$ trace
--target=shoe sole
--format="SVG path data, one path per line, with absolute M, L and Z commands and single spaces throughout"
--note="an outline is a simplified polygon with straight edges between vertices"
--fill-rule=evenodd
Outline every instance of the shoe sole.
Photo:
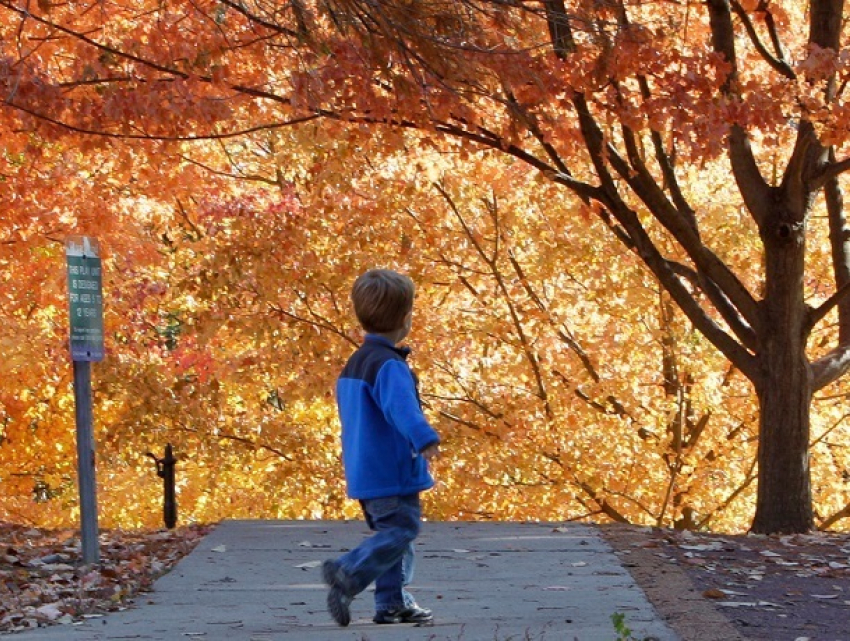
M 342 627 L 347 627 L 351 621 L 349 604 L 351 600 L 342 591 L 339 587 L 333 586 L 327 596 L 327 608 L 329 613 L 336 623 Z
M 337 564 L 332 561 L 328 560 L 322 564 L 322 576 L 323 580 L 330 588 L 327 598 L 327 610 L 335 622 L 342 627 L 347 627 L 350 623 L 350 605 L 352 598 L 347 592 L 345 588 L 347 583 L 346 578 Z

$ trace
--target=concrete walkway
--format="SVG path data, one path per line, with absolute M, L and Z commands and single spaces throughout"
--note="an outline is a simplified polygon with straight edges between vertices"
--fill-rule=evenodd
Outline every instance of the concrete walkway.
M 346 628 L 336 627 L 325 610 L 326 587 L 321 583 L 319 563 L 357 544 L 369 532 L 361 521 L 224 521 L 155 586 L 153 593 L 140 595 L 134 608 L 79 623 L 12 634 L 10 641 L 103 641 L 107 640 L 296 641 L 615 641 L 619 637 L 610 616 L 621 613 L 635 640 L 680 641 L 662 621 L 607 544 L 592 526 L 508 523 L 425 523 L 417 545 L 417 574 L 410 589 L 420 604 L 434 610 L 435 624 L 430 627 L 372 624 L 373 604 L 371 590 L 359 595 L 352 605 L 352 624 Z

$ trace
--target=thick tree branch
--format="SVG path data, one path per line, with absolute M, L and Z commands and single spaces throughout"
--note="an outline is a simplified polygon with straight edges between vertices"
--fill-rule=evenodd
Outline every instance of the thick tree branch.
M 643 201 L 652 213 L 676 239 L 694 262 L 704 282 L 711 282 L 712 286 L 722 291 L 724 298 L 733 305 L 744 319 L 743 324 L 758 328 L 759 318 L 757 302 L 733 272 L 710 250 L 703 243 L 696 229 L 690 224 L 687 216 L 682 216 L 669 201 L 648 171 L 634 170 L 619 157 L 610 147 L 607 151 L 607 157 L 620 176 L 629 183 L 633 190 Z M 741 320 L 734 320 L 729 312 L 732 311 L 727 304 L 723 310 L 730 324 L 742 325 Z M 714 298 L 713 292 L 707 291 L 710 297 Z
M 621 202 L 614 200 L 607 205 L 612 214 L 629 233 L 635 244 L 635 251 L 654 274 L 696 328 L 713 344 L 746 376 L 755 382 L 760 376 L 755 357 L 729 335 L 710 317 L 682 283 L 668 261 L 662 256 L 641 225 L 636 215 Z
M 846 158 L 840 161 L 833 161 L 825 165 L 817 176 L 815 176 L 812 182 L 813 188 L 818 189 L 823 187 L 828 181 L 838 177 L 838 176 L 846 171 L 850 170 L 850 158 Z
M 829 224 L 829 237 L 834 277 L 838 294 L 850 285 L 850 228 L 844 206 L 843 192 L 837 178 L 832 178 L 826 182 L 824 192 Z M 838 344 L 850 343 L 850 297 L 842 296 L 837 302 L 839 322 Z M 829 161 L 834 164 L 835 158 L 834 149 L 830 148 L 829 153 Z
M 768 217 L 771 199 L 770 190 L 759 169 L 746 131 L 739 124 L 732 124 L 728 138 L 729 154 L 735 179 L 748 210 L 761 228 Z M 722 94 L 730 101 L 738 101 L 737 88 L 738 73 L 734 29 L 728 0 L 706 0 L 709 10 L 713 49 L 723 56 L 730 65 L 731 69 L 721 88 Z
M 655 158 L 661 170 L 664 182 L 661 186 L 662 192 L 665 186 L 669 190 L 673 204 L 678 212 L 693 228 L 694 232 L 698 233 L 698 225 L 694 210 L 687 201 L 679 186 L 671 158 L 665 149 L 660 131 L 652 129 L 650 135 L 655 154 Z M 629 158 L 635 169 L 645 176 L 650 177 L 650 173 L 638 150 L 636 137 L 629 127 L 623 125 L 625 142 L 627 146 Z M 642 98 L 647 104 L 652 98 L 652 92 L 646 76 L 638 73 L 636 77 Z M 625 5 L 621 3 L 618 7 L 618 19 L 622 29 L 629 29 L 630 23 Z M 616 86 L 618 99 L 621 95 L 619 86 Z
M 682 216 L 697 230 L 698 226 L 695 214 L 680 188 L 679 182 L 675 172 L 674 162 L 670 155 L 665 148 L 661 132 L 652 129 L 651 136 L 656 159 L 661 170 L 665 185 L 670 192 L 673 203 Z M 643 98 L 647 102 L 651 97 L 651 92 L 646 77 L 640 75 L 638 80 Z
M 543 0 L 547 24 L 549 31 L 553 50 L 558 57 L 563 60 L 575 49 L 575 45 L 568 19 L 566 8 L 563 0 Z
M 506 103 L 512 113 L 520 119 L 522 123 L 535 138 L 546 153 L 558 172 L 566 175 L 571 176 L 572 174 L 553 145 L 546 138 L 533 115 L 523 108 L 512 94 L 508 91 Z
M 634 134 L 629 127 L 623 126 L 623 134 L 630 163 L 625 162 L 612 144 L 605 144 L 605 136 L 590 111 L 585 97 L 580 94 L 573 94 L 573 103 L 579 117 L 580 127 L 603 191 L 613 200 L 620 201 L 615 183 L 607 168 L 608 163 L 643 202 L 661 224 L 673 235 L 697 266 L 698 270 L 723 291 L 723 296 L 734 305 L 745 320 L 743 324 L 758 328 L 759 319 L 758 306 L 755 300 L 740 281 L 722 261 L 701 242 L 693 213 L 679 192 L 679 209 L 672 204 L 645 165 L 637 150 Z M 562 33 L 563 42 L 570 42 L 572 38 L 567 17 L 562 3 L 550 2 L 546 5 L 551 31 L 557 27 Z M 558 21 L 553 25 L 555 11 L 564 11 L 556 17 Z M 626 24 L 627 18 L 622 11 L 620 21 Z M 727 8 L 727 16 L 731 30 L 731 18 Z M 649 91 L 644 80 L 644 94 Z M 675 186 L 675 176 L 671 175 L 672 182 Z
M 634 173 L 638 174 L 641 179 L 641 183 L 647 186 L 657 186 L 657 192 L 655 200 L 662 204 L 666 205 L 661 199 L 667 200 L 663 190 L 647 167 L 639 150 L 635 133 L 632 129 L 624 124 L 621 128 L 629 162 Z M 683 197 L 676 207 L 678 215 L 686 221 L 694 233 L 698 235 L 698 225 L 693 210 L 687 203 Z M 673 186 L 675 187 L 675 177 Z M 682 192 L 678 192 L 680 197 Z
M 703 274 L 699 273 L 687 266 L 674 261 L 667 261 L 670 268 L 677 274 L 687 279 L 693 287 L 704 292 L 738 338 L 747 348 L 755 353 L 757 345 L 757 336 L 752 327 L 743 321 L 741 317 L 720 288 Z
M 850 370 L 850 344 L 839 345 L 824 356 L 811 364 L 812 391 L 815 392 L 824 387 L 837 380 Z
M 844 18 L 842 10 L 844 4 L 843 0 L 810 0 L 809 9 L 810 27 L 809 42 L 823 48 L 838 52 L 841 46 L 841 34 Z
M 758 380 L 759 373 L 754 356 L 718 326 L 685 287 L 659 252 L 636 215 L 621 198 L 616 183 L 608 170 L 609 163 L 644 201 L 658 220 L 670 230 L 699 267 L 706 270 L 710 277 L 723 288 L 726 295 L 738 308 L 751 326 L 758 326 L 758 308 L 754 300 L 729 271 L 700 241 L 698 235 L 677 212 L 654 182 L 636 175 L 610 144 L 606 145 L 604 136 L 592 114 L 583 95 L 574 93 L 572 101 L 578 115 L 584 142 L 601 184 L 597 195 L 599 200 L 627 232 L 627 239 L 635 251 L 667 290 L 694 325 L 700 331 L 751 380 Z
M 809 310 L 808 316 L 805 329 L 810 330 L 832 310 L 842 302 L 850 299 L 850 282 L 847 282 L 837 291 L 819 306 Z

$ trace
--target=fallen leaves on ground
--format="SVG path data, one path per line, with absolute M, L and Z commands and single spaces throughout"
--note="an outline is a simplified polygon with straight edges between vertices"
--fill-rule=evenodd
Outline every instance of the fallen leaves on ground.
M 132 531 L 111 530 L 100 533 L 100 564 L 83 565 L 79 534 L 72 530 L 51 531 L 0 522 L 0 633 L 56 624 L 69 623 L 79 619 L 99 616 L 128 607 L 136 595 L 150 590 L 154 581 L 165 573 L 194 548 L 213 526 L 187 526 L 172 530 Z
M 846 634 L 846 623 L 850 615 L 850 534 L 824 532 L 783 536 L 727 535 L 659 530 L 648 530 L 640 546 L 656 550 L 657 557 L 683 569 L 704 598 L 720 609 L 739 630 L 750 639 L 831 639 Z

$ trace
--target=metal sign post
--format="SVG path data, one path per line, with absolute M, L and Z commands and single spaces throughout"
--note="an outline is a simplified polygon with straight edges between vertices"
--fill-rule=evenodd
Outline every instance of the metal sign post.
M 96 484 L 91 381 L 91 362 L 103 360 L 104 354 L 102 301 L 102 273 L 99 246 L 97 240 L 86 237 L 73 237 L 66 240 L 66 251 L 70 321 L 70 347 L 74 371 L 75 414 L 77 431 L 78 478 L 80 500 L 81 532 L 83 562 L 87 564 L 99 562 L 99 549 L 96 492 Z

